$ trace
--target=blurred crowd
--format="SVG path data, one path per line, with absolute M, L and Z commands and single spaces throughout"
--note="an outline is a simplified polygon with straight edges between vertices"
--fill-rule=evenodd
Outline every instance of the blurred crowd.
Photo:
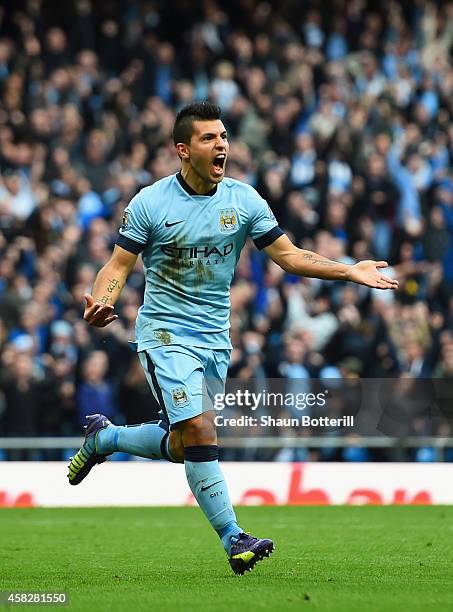
M 139 260 L 117 305 L 118 321 L 102 330 L 89 328 L 82 320 L 85 292 L 90 291 L 96 274 L 109 258 L 126 204 L 139 189 L 179 169 L 170 134 L 176 112 L 189 101 L 209 99 L 221 105 L 231 141 L 227 175 L 252 184 L 269 203 L 284 231 L 300 246 L 347 263 L 363 259 L 387 260 L 401 287 L 396 294 L 362 287 L 289 276 L 248 243 L 242 254 L 231 293 L 232 377 L 246 379 L 272 377 L 291 379 L 375 377 L 444 378 L 453 377 L 453 67 L 450 53 L 453 41 L 453 2 L 390 0 L 272 1 L 156 0 L 45 2 L 40 0 L 5 1 L 0 11 L 0 435 L 76 435 L 86 414 L 102 412 L 119 424 L 153 420 L 156 408 L 132 345 L 135 316 L 143 294 L 143 276 Z M 336 459 L 374 458 L 366 449 L 361 454 L 338 451 Z M 424 449 L 406 454 L 405 459 L 435 459 Z M 11 451 L 7 457 L 26 458 L 34 453 Z M 442 426 L 442 435 L 453 435 L 448 423 Z M 418 422 L 413 435 L 427 432 Z

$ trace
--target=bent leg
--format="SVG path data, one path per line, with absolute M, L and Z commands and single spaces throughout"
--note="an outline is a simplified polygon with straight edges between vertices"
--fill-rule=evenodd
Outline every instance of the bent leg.
M 96 449 L 99 454 L 106 455 L 118 451 L 141 457 L 152 459 L 165 459 L 172 462 L 183 462 L 183 452 L 180 432 L 169 432 L 169 426 L 165 421 L 160 420 L 129 426 L 119 426 L 111 425 L 98 432 L 96 439 Z
M 172 355 L 158 354 L 158 368 L 146 351 L 140 351 L 138 356 L 151 391 L 160 408 L 163 418 L 158 421 L 153 421 L 137 425 L 125 426 L 116 426 L 112 424 L 98 432 L 96 439 L 96 450 L 101 455 L 107 455 L 118 451 L 141 457 L 153 459 L 165 459 L 169 461 L 182 463 L 184 461 L 183 448 L 180 431 L 169 432 L 169 417 L 167 411 L 162 389 L 162 381 L 168 389 L 179 383 L 177 380 L 169 383 L 168 376 L 173 375 L 177 369 L 172 359 Z

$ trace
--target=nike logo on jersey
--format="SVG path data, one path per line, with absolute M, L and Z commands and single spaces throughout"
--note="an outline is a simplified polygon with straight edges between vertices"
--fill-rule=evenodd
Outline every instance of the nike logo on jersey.
M 168 228 L 180 223 L 184 222 L 184 220 L 179 221 L 170 223 L 167 220 L 164 226 Z
M 221 483 L 223 481 L 219 481 L 217 482 L 212 484 L 206 487 L 201 487 L 201 491 L 205 491 L 214 486 L 217 484 Z

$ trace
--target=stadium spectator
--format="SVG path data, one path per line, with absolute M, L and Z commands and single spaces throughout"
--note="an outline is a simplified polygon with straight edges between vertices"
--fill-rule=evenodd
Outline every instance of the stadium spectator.
M 106 376 L 108 368 L 108 358 L 106 353 L 102 351 L 92 351 L 85 360 L 82 366 L 82 371 L 81 380 L 77 394 L 78 416 L 81 424 L 85 421 L 85 417 L 89 414 L 99 412 L 102 407 L 107 417 L 116 414 L 116 409 L 112 384 L 106 380 Z

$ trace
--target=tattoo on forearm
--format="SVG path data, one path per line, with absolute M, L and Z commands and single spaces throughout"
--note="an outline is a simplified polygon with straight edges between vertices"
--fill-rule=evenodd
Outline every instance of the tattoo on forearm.
M 114 291 L 116 289 L 121 287 L 119 280 L 114 278 L 115 279 L 108 279 L 108 284 L 106 289 L 107 293 L 102 296 L 99 300 L 99 302 L 105 305 L 110 301 L 112 296 L 111 295 Z
M 318 264 L 326 266 L 335 266 L 336 262 L 317 259 L 316 259 L 310 254 L 305 254 L 304 256 L 303 254 L 303 259 L 308 260 L 313 264 Z
M 108 281 L 109 283 L 107 287 L 107 292 L 112 293 L 116 288 L 120 286 L 118 279 L 109 279 Z

